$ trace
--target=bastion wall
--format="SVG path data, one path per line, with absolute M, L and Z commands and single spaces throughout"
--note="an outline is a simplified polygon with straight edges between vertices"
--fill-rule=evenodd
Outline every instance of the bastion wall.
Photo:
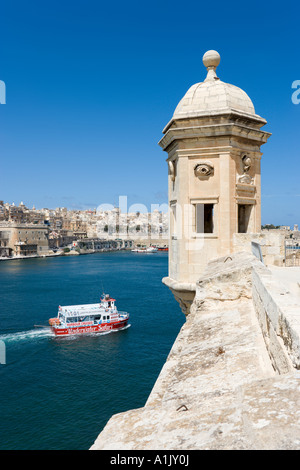
M 243 251 L 211 261 L 197 283 L 195 298 L 186 321 L 178 336 L 144 407 L 112 416 L 92 446 L 91 450 L 110 449 L 128 450 L 145 449 L 167 450 L 212 449 L 298 449 L 300 444 L 300 422 L 299 417 L 300 389 L 300 329 L 298 291 L 287 288 L 273 272 L 249 252 Z

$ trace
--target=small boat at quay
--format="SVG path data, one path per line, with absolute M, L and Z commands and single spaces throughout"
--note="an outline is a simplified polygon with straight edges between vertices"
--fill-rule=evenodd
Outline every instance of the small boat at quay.
M 131 250 L 132 252 L 143 253 L 155 253 L 159 250 L 155 247 L 151 246 L 147 248 L 146 247 L 138 248 Z
M 59 306 L 57 317 L 49 319 L 49 323 L 53 332 L 57 336 L 64 336 L 91 333 L 109 332 L 111 330 L 117 330 L 122 329 L 128 326 L 129 314 L 125 312 L 118 311 L 115 304 L 116 300 L 112 298 L 107 294 L 103 294 L 100 303 L 66 306 Z

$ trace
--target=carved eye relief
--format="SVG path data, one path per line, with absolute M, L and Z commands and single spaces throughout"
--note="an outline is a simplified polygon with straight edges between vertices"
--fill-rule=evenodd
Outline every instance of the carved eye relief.
M 211 172 L 211 168 L 207 165 L 203 165 L 199 167 L 197 171 L 199 171 L 197 172 L 203 175 L 209 175 Z
M 200 163 L 202 164 L 197 164 L 194 168 L 194 170 L 195 176 L 199 178 L 204 177 L 212 176 L 214 172 L 214 168 L 212 164 L 208 163 Z

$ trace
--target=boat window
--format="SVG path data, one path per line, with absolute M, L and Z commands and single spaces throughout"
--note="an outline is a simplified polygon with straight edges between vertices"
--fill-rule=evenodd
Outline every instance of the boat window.
M 93 318 L 96 320 L 100 320 L 101 319 L 101 315 L 98 315 Z
M 81 316 L 83 317 L 79 317 L 79 321 L 82 322 L 93 321 L 94 319 L 94 317 L 92 316 Z

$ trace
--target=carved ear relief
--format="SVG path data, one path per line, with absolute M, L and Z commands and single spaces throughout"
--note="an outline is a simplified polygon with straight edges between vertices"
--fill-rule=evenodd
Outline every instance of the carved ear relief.
M 242 158 L 242 161 L 244 173 L 247 173 L 250 169 L 252 165 L 252 159 L 247 154 L 243 154 L 241 158 Z
M 175 165 L 173 161 L 169 161 L 168 163 L 169 173 L 171 177 L 171 180 L 174 181 L 175 181 Z
M 214 168 L 213 164 L 209 161 L 205 161 L 205 162 L 198 164 L 194 167 L 194 172 L 195 176 L 199 178 L 199 179 L 209 177 L 213 175 L 214 173 Z
M 242 154 L 241 157 L 242 164 L 243 168 L 243 174 L 237 178 L 239 183 L 248 184 L 253 184 L 253 178 L 249 175 L 249 171 L 252 165 L 252 160 L 250 156 L 246 154 Z

